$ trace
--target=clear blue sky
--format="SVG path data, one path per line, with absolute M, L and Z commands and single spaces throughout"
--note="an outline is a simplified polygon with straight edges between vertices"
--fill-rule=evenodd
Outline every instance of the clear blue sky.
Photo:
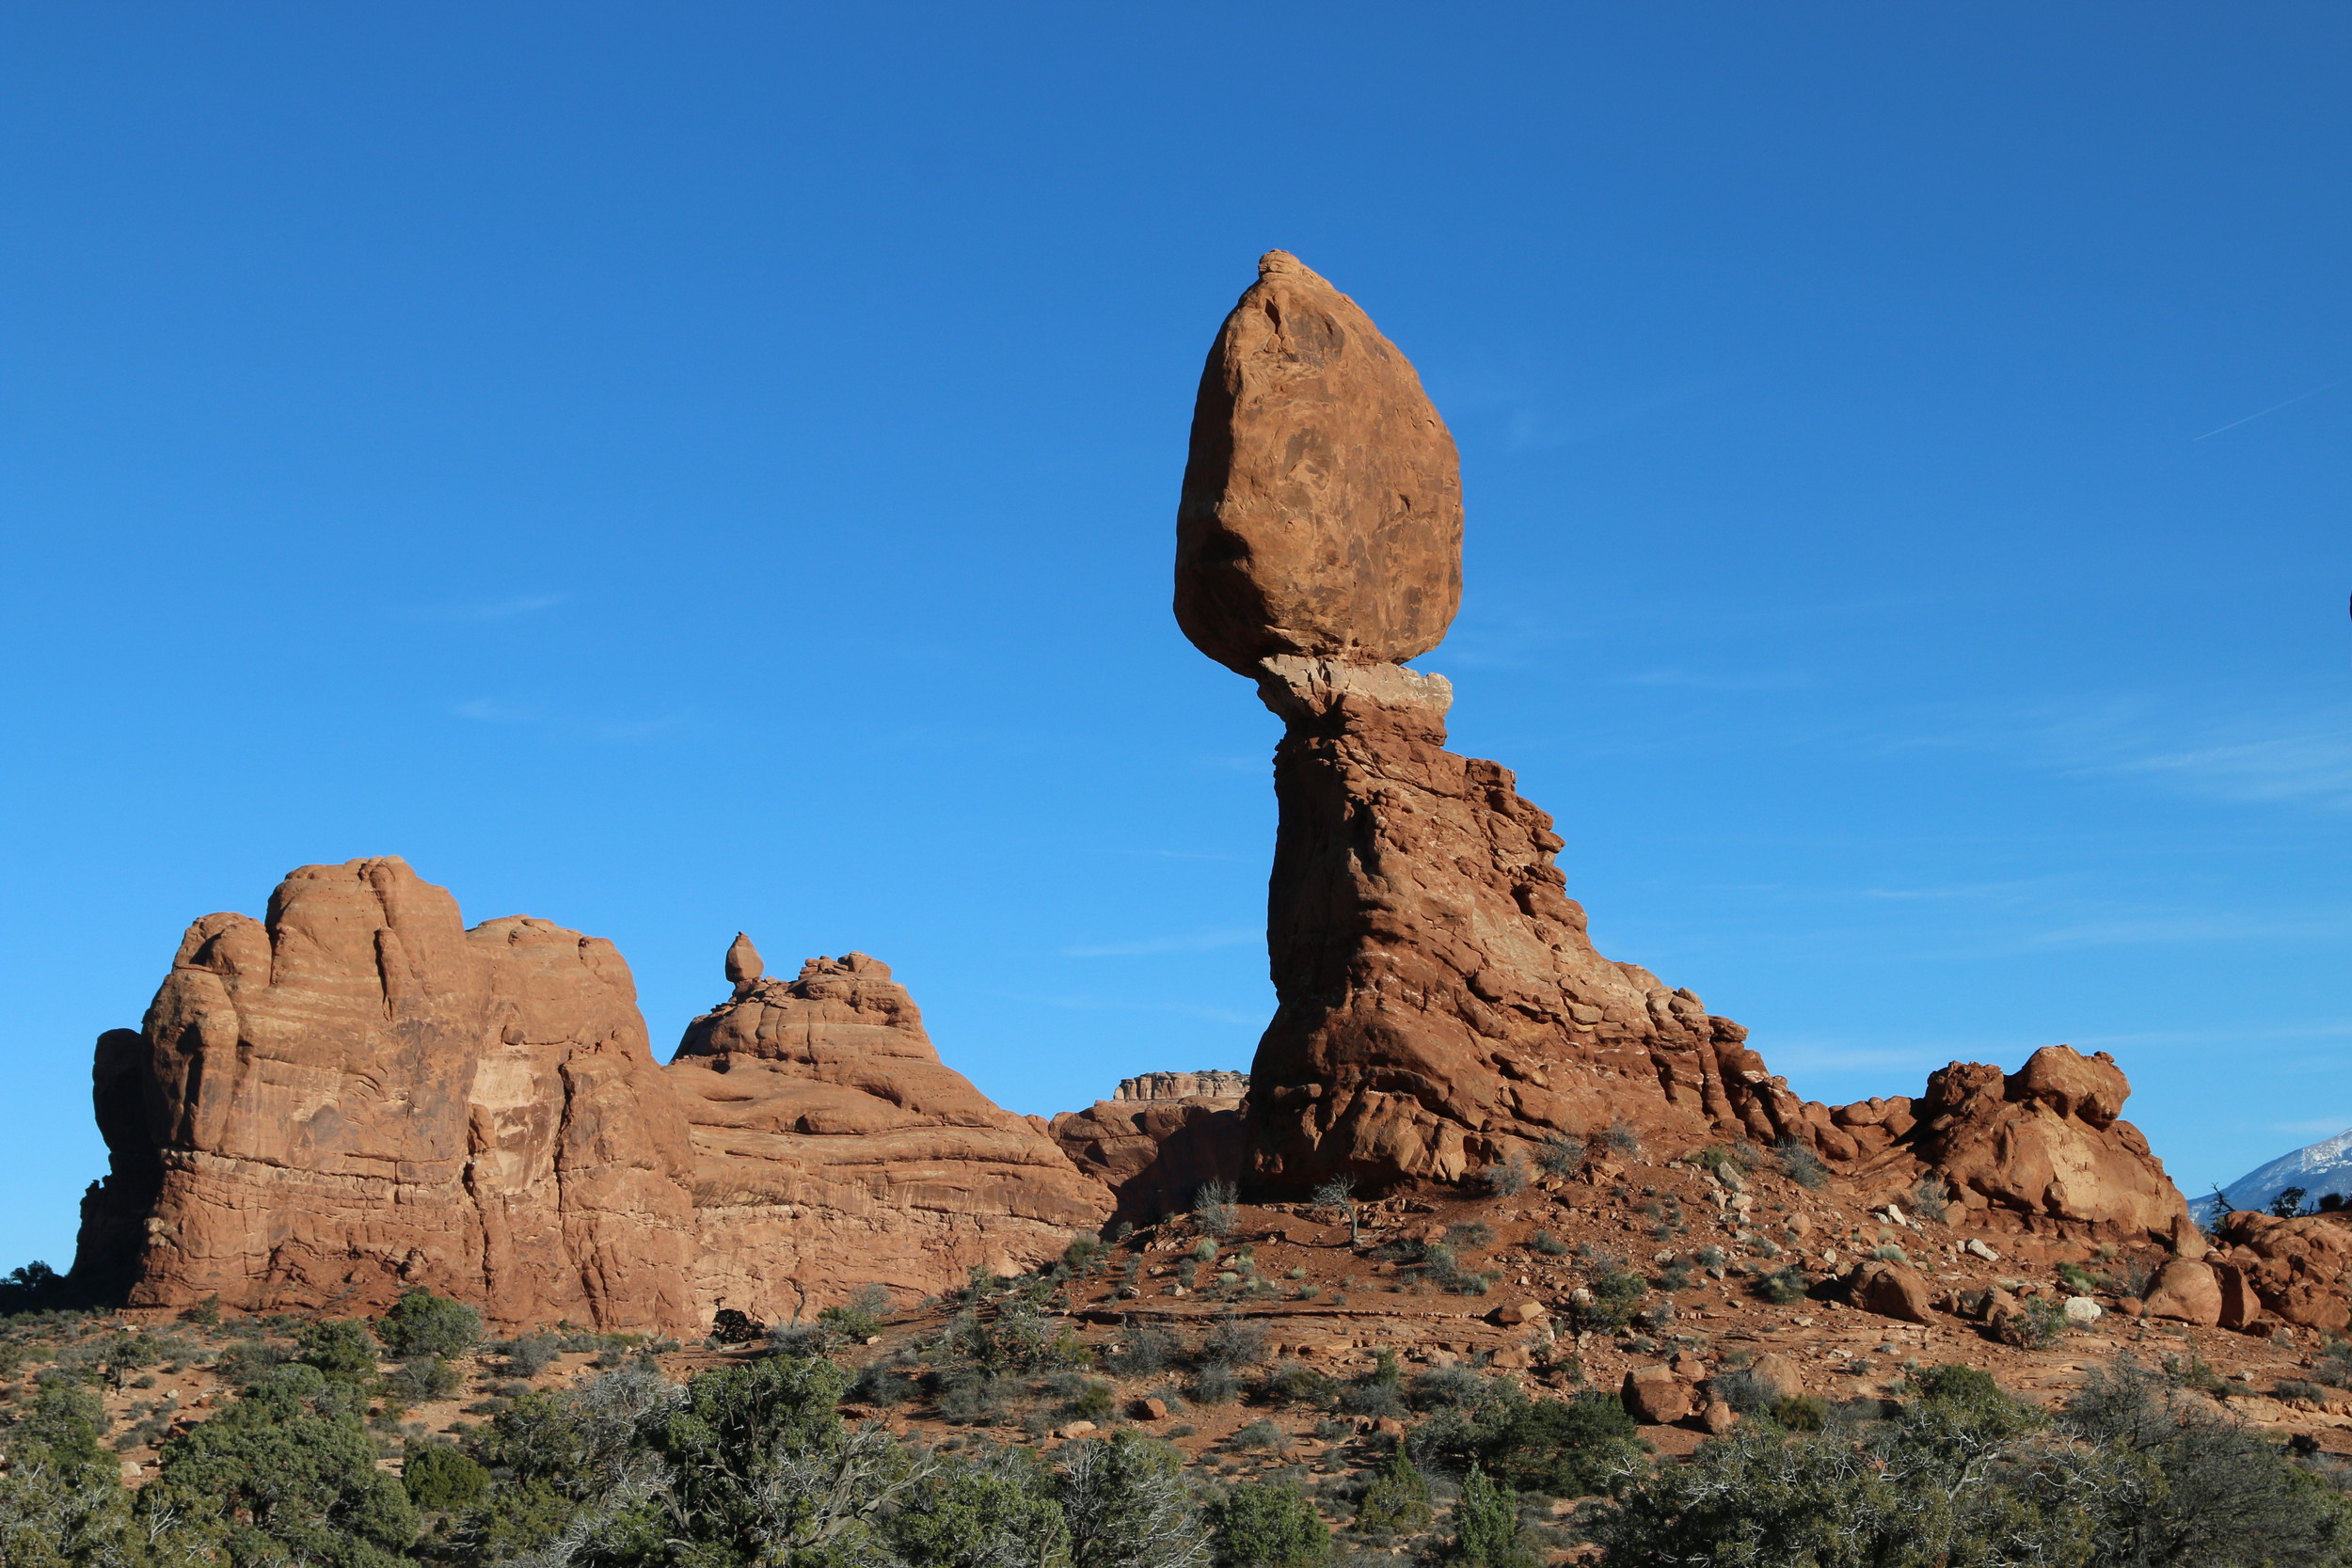
M 480 919 L 524 911 L 614 938 L 636 970 L 658 1050 L 720 994 L 726 942 L 747 928 L 776 968 L 857 947 L 898 967 L 948 1061 L 1017 1110 L 1076 1106 L 1140 1069 L 1245 1066 L 1270 1005 L 1261 939 L 1275 724 L 1245 683 L 1191 650 L 1167 612 L 1173 505 L 1200 356 L 1262 249 L 1290 247 L 1355 295 L 1418 364 L 1462 444 L 1470 520 L 1465 610 L 1429 667 L 1457 682 L 1456 747 L 1508 763 L 1568 840 L 1561 860 L 1603 949 L 1699 990 L 1810 1097 L 1910 1092 L 1954 1056 L 2014 1065 L 2044 1042 L 2113 1049 L 2137 1086 L 2130 1111 L 2190 1192 L 2352 1121 L 2352 10 L 2340 4 L 1213 5 L 38 4 L 0 20 L 7 421 L 0 1265 L 70 1253 L 76 1196 L 103 1164 L 86 1098 L 91 1037 L 138 1019 L 190 918 L 262 905 L 292 865 L 398 852 Z

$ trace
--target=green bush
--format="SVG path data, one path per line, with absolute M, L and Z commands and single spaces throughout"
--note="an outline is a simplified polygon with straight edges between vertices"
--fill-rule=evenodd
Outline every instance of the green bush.
M 1412 1534 L 1427 1528 L 1433 1513 L 1427 1479 L 1401 1447 L 1390 1455 L 1373 1477 L 1360 1499 L 1355 1527 L 1359 1531 Z
M 1616 1260 L 1603 1259 L 1588 1269 L 1584 1287 L 1591 1299 L 1572 1302 L 1569 1315 L 1573 1325 L 1581 1330 L 1613 1332 L 1629 1324 L 1648 1291 L 1646 1280 Z
M 1792 1432 L 1819 1433 L 1828 1425 L 1829 1408 L 1823 1400 L 1813 1395 L 1798 1394 L 1785 1397 L 1775 1402 L 1772 1411 L 1772 1418 L 1779 1425 Z
M 1330 1533 L 1295 1482 L 1243 1481 L 1215 1507 L 1215 1540 L 1217 1561 L 1239 1568 L 1312 1568 L 1330 1556 Z
M 1468 1568 L 1535 1568 L 1542 1560 L 1524 1537 L 1512 1495 L 1473 1465 L 1452 1513 L 1453 1537 L 1437 1555 L 1438 1562 Z
M 358 1383 L 372 1383 L 376 1373 L 377 1354 L 374 1342 L 363 1323 L 348 1320 L 326 1320 L 305 1325 L 296 1336 L 297 1360 L 329 1378 Z
M 1811 1145 L 1793 1139 L 1783 1139 L 1776 1147 L 1774 1152 L 1785 1174 L 1800 1185 L 1810 1190 L 1817 1190 L 1826 1186 L 1832 1175 Z
M 405 1292 L 374 1326 L 374 1334 L 395 1359 L 407 1360 L 424 1356 L 453 1357 L 469 1352 L 482 1337 L 482 1316 L 476 1308 L 420 1288 Z
M 382 1380 L 383 1392 L 390 1399 L 403 1404 L 419 1404 L 453 1398 L 463 1389 L 463 1379 L 455 1367 L 440 1356 L 419 1356 L 405 1362 Z
M 482 1499 L 489 1487 L 489 1472 L 478 1463 L 448 1444 L 411 1445 L 403 1463 L 402 1482 L 413 1505 L 429 1512 L 453 1512 L 471 1507 Z
M 890 1307 L 890 1299 L 886 1288 L 870 1283 L 858 1288 L 847 1303 L 825 1307 L 817 1314 L 818 1321 L 834 1341 L 859 1345 L 880 1334 Z

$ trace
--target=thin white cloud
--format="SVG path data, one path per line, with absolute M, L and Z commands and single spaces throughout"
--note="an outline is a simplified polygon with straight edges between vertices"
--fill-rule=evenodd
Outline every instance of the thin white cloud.
M 1061 947 L 1058 955 L 1069 958 L 1135 957 L 1215 950 L 1255 940 L 1260 934 L 1255 928 L 1229 927 L 1190 933 L 1093 944 Z
M 2337 1116 L 2292 1121 L 2271 1123 L 2273 1131 L 2290 1134 L 2328 1136 L 2342 1132 L 2352 1126 L 2352 1116 Z
M 1087 993 L 1047 995 L 1025 993 L 1009 996 L 1009 1000 L 1061 1009 L 1093 1012 L 1132 1012 L 1166 1014 L 1255 1029 L 1263 1029 L 1267 1014 L 1246 1014 L 1191 1004 L 1155 1002 L 1105 998 Z
M 421 613 L 435 619 L 479 623 L 501 621 L 535 613 L 565 602 L 569 595 L 562 593 L 541 593 L 498 598 L 457 602 L 426 608 Z

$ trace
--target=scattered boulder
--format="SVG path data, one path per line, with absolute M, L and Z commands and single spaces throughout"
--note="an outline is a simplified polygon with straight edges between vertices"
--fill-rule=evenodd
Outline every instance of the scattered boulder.
M 1692 1413 L 1695 1402 L 1692 1386 L 1675 1374 L 1670 1367 L 1660 1365 L 1626 1372 L 1620 1397 L 1627 1411 L 1642 1425 L 1664 1425 L 1677 1421 Z
M 2069 1323 L 2078 1328 L 2084 1328 L 2095 1323 L 2102 1315 L 2102 1309 L 2095 1300 L 2088 1296 L 2076 1295 L 2066 1299 L 2061 1308 Z
M 1848 1298 L 1854 1307 L 1887 1317 L 1922 1325 L 1934 1322 L 1925 1281 L 1914 1270 L 1890 1260 L 1875 1259 L 1859 1263 L 1848 1279 Z
M 1697 1418 L 1700 1427 L 1712 1436 L 1727 1435 L 1738 1425 L 1738 1416 L 1729 1403 L 1720 1399 L 1711 1399 L 1701 1408 Z
M 1132 1414 L 1136 1419 L 1145 1421 L 1158 1421 L 1166 1418 L 1169 1411 L 1164 1400 L 1154 1397 L 1138 1399 L 1132 1403 Z
M 2205 1262 L 2177 1258 L 2166 1262 L 2142 1302 L 2145 1315 L 2174 1320 L 2194 1325 L 2214 1326 L 2219 1323 L 2222 1302 L 2219 1283 L 2212 1267 Z
M 1549 1309 L 1542 1302 L 1532 1300 L 1523 1300 L 1510 1303 L 1495 1310 L 1490 1316 L 1499 1325 L 1515 1326 L 1545 1320 L 1549 1315 Z
M 2217 1238 L 2227 1248 L 2227 1261 L 2243 1273 L 2245 1281 L 2264 1307 L 2286 1323 L 2339 1335 L 2352 1328 L 2352 1302 L 2345 1293 L 2352 1285 L 2352 1213 L 2341 1212 L 2289 1218 L 2239 1210 L 2225 1215 L 2217 1229 Z
M 1806 1390 L 1801 1370 L 1791 1359 L 1776 1352 L 1767 1352 L 1754 1358 L 1745 1369 L 1754 1385 L 1768 1393 L 1774 1402 L 1804 1394 Z

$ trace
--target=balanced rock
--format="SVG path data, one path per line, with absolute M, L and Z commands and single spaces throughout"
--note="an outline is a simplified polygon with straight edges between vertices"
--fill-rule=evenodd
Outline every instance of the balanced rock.
M 698 1318 L 685 1281 L 696 1243 L 686 1123 L 650 1053 L 628 968 L 610 942 L 522 916 L 465 928 L 455 900 L 394 857 L 296 868 L 271 895 L 265 921 L 222 912 L 193 924 L 139 1031 L 113 1030 L 98 1041 L 94 1091 L 112 1173 L 86 1197 L 74 1280 L 84 1291 L 146 1307 L 183 1307 L 214 1295 L 235 1310 L 377 1311 L 418 1285 L 468 1300 L 505 1325 L 576 1320 L 609 1327 L 689 1328 Z
M 1272 656 L 1331 657 L 1349 662 L 1401 662 L 1438 646 L 1459 605 L 1462 510 L 1456 447 L 1410 365 L 1354 302 L 1287 252 L 1262 257 L 1259 280 L 1243 294 L 1219 331 L 1200 381 L 1179 512 L 1175 611 L 1180 626 L 1204 654 L 1254 679 L 1261 660 Z
M 876 1282 L 902 1297 L 929 1295 L 962 1283 L 972 1266 L 1011 1275 L 1060 1255 L 1073 1231 L 1096 1228 L 1113 1208 L 1109 1193 L 1080 1173 L 1033 1121 L 999 1108 L 938 1058 L 913 999 L 882 961 L 857 954 L 808 959 L 796 978 L 739 981 L 741 993 L 691 1023 L 665 1073 L 691 1129 L 693 1197 L 705 1242 L 695 1271 L 696 1294 L 771 1319 L 789 1315 L 804 1291 L 812 1303 L 839 1299 L 856 1286 Z

